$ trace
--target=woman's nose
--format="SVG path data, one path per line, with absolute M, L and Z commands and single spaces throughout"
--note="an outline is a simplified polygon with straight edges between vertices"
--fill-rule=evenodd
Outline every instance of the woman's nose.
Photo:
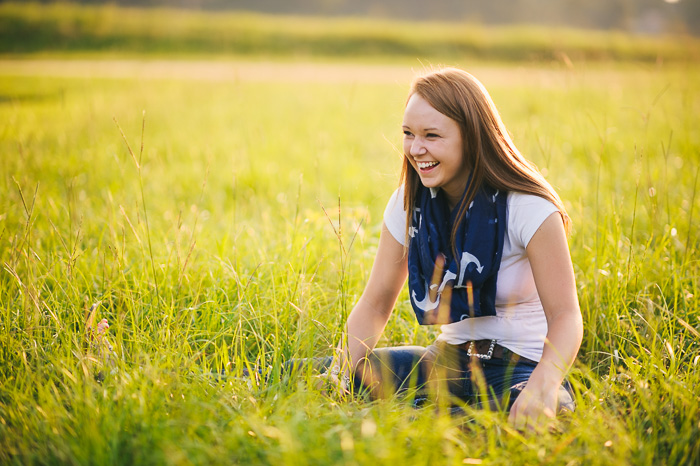
M 410 155 L 415 156 L 413 157 L 422 155 L 426 153 L 426 149 L 423 142 L 422 138 L 416 137 L 412 142 L 410 150 Z

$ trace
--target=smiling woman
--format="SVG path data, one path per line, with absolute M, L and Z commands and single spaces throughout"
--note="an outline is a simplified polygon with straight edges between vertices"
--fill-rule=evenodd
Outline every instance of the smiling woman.
M 402 183 L 387 205 L 378 251 L 364 292 L 347 320 L 347 341 L 342 342 L 326 376 L 345 391 L 351 386 L 378 396 L 414 388 L 418 397 L 446 398 L 454 405 L 486 402 L 493 408 L 510 409 L 510 419 L 518 428 L 533 427 L 562 409 L 573 410 L 573 400 L 564 376 L 576 356 L 582 337 L 582 322 L 566 236 L 568 217 L 559 196 L 532 165 L 522 157 L 513 144 L 487 91 L 473 76 L 459 69 L 443 69 L 415 79 L 403 114 L 404 156 Z M 437 342 L 427 347 L 375 348 L 407 277 L 413 310 L 421 325 L 443 324 Z

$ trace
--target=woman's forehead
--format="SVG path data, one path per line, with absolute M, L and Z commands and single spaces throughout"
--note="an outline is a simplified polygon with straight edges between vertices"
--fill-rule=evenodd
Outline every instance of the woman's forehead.
M 434 108 L 428 101 L 415 92 L 408 100 L 404 113 L 404 126 L 418 125 L 424 129 L 433 127 L 436 129 L 444 128 L 452 124 L 457 125 L 454 121 Z

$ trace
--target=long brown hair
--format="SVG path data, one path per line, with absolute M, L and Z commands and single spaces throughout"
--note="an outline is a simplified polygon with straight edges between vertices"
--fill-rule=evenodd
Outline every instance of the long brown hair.
M 567 233 L 570 229 L 570 220 L 561 199 L 535 166 L 521 155 L 513 143 L 489 94 L 482 84 L 468 72 L 454 68 L 445 68 L 417 77 L 412 84 L 409 99 L 415 93 L 427 101 L 434 109 L 455 121 L 459 126 L 462 139 L 463 155 L 467 168 L 471 173 L 471 181 L 459 208 L 451 233 L 451 243 L 454 249 L 456 232 L 479 188 L 484 184 L 500 190 L 521 192 L 545 198 L 557 206 Z M 409 161 L 410 154 L 404 154 L 401 181 L 404 186 L 404 206 L 407 222 L 407 240 L 418 189 L 421 183 L 419 176 Z

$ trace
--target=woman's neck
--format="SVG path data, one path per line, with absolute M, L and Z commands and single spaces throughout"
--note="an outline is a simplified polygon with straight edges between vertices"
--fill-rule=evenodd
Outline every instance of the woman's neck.
M 457 179 L 452 181 L 451 183 L 440 188 L 446 196 L 450 211 L 454 210 L 455 207 L 459 205 L 465 193 L 469 179 L 469 172 L 465 170 L 465 172 Z
M 465 192 L 462 192 L 458 195 L 453 195 L 444 190 L 443 189 L 444 194 L 445 194 L 450 212 L 454 210 L 457 205 L 459 205 L 460 202 L 464 193 Z

